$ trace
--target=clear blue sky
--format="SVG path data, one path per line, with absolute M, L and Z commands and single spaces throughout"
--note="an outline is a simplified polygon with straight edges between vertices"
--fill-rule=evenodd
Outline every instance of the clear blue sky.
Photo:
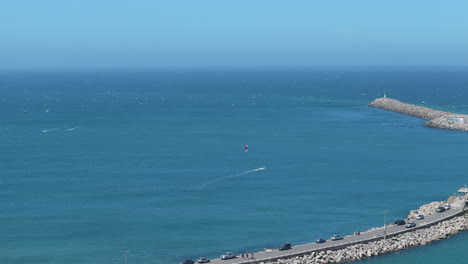
M 281 0 L 166 0 L 0 0 L 0 68 L 35 68 L 138 67 L 287 66 L 406 65 L 468 65 L 468 0 L 433 1 L 429 0 L 322 0 Z

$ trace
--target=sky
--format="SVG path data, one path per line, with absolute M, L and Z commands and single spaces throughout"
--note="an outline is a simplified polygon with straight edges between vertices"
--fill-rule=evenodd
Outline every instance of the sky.
M 391 66 L 466 66 L 468 62 L 468 1 L 460 0 L 300 0 L 137 0 L 0 0 L 0 68 L 6 69 L 27 68 L 77 68 L 228 67 L 270 67 Z

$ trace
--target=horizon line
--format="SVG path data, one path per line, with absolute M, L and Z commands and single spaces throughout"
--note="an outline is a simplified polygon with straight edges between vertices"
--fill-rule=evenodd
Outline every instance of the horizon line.
M 72 66 L 62 67 L 0 67 L 0 71 L 80 71 L 80 70 L 84 71 L 88 70 L 95 71 L 122 70 L 144 71 L 159 70 L 238 70 L 266 70 L 285 69 L 298 70 L 343 69 L 370 69 L 368 68 L 377 69 L 420 69 L 424 68 L 429 69 L 440 69 L 444 68 L 448 69 L 461 68 L 468 68 L 468 65 L 421 65 L 417 64 L 411 65 L 393 65 L 388 64 L 362 65 L 353 65 L 348 65 L 233 65 L 231 66 L 227 65 L 195 66 L 191 65 L 169 66 L 90 66 L 76 67 Z

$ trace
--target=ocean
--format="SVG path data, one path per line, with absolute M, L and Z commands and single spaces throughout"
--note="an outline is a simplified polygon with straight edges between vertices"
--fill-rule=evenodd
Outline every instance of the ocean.
M 337 234 L 345 235 L 383 225 L 386 210 L 388 224 L 426 203 L 444 200 L 461 186 L 468 183 L 468 133 L 422 127 L 425 120 L 368 107 L 369 103 L 386 92 L 388 97 L 441 110 L 468 114 L 468 76 L 466 68 L 331 68 L 327 69 L 275 69 L 67 70 L 30 70 L 0 71 L 0 262 L 11 264 L 31 264 L 124 263 L 124 251 L 128 250 L 128 263 L 149 264 L 177 263 L 184 259 L 202 256 L 215 258 L 226 251 L 253 252 L 276 247 L 287 240 L 294 245 Z M 422 247 L 368 259 L 360 262 L 395 263 L 458 264 L 466 256 L 467 232 L 452 238 Z

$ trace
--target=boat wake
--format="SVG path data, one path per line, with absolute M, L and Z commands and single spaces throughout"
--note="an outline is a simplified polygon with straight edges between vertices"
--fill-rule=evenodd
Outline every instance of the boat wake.
M 243 175 L 260 171 L 267 169 L 267 167 L 262 167 L 258 168 L 235 174 L 222 177 L 210 180 L 204 183 L 201 187 L 202 188 L 203 188 L 216 182 L 232 178 L 235 178 Z
M 76 127 L 74 127 L 66 129 L 68 131 L 72 131 L 80 127 L 78 126 Z
M 52 128 L 54 129 L 42 130 L 43 133 L 46 133 L 57 130 L 60 128 Z

